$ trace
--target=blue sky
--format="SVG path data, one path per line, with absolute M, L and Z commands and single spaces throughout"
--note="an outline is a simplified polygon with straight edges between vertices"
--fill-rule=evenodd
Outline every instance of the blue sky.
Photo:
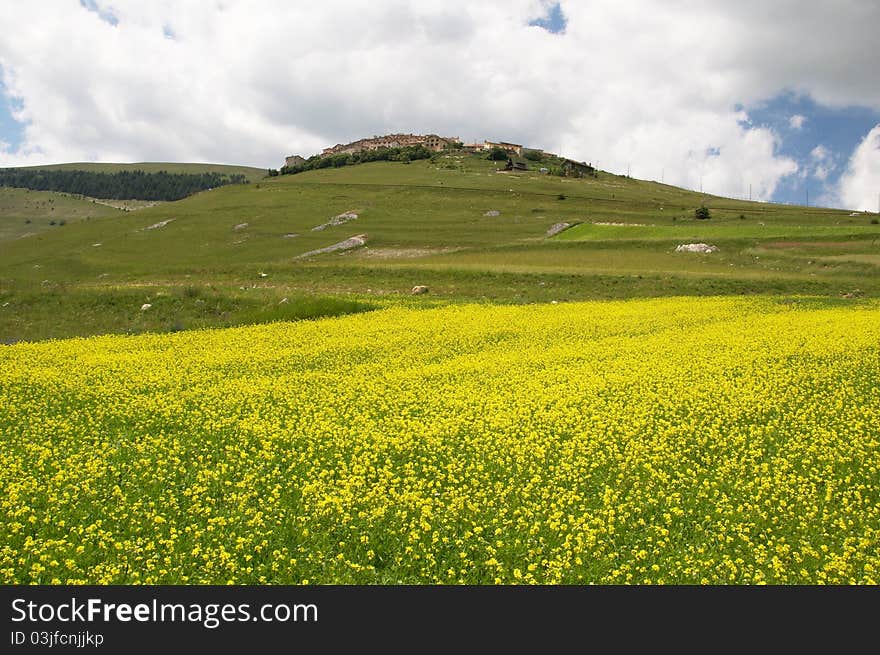
M 788 92 L 751 107 L 745 107 L 751 126 L 772 128 L 781 139 L 778 153 L 794 158 L 801 169 L 800 174 L 784 177 L 775 191 L 773 201 L 804 204 L 809 193 L 810 204 L 815 204 L 825 192 L 826 187 L 834 187 L 845 170 L 850 156 L 868 132 L 880 123 L 880 111 L 865 107 L 830 108 L 821 106 L 809 97 Z M 822 147 L 829 154 L 823 162 L 811 155 L 817 147 Z M 819 164 L 828 169 L 827 176 L 823 179 L 816 176 L 816 168 Z
M 15 100 L 11 98 L 5 85 L 2 80 L 2 69 L 0 69 L 0 141 L 5 142 L 13 150 L 18 149 L 22 142 L 24 134 L 24 126 L 13 118 L 12 112 L 15 108 Z
M 651 179 L 721 195 L 744 196 L 752 185 L 754 199 L 803 203 L 809 190 L 810 202 L 875 210 L 880 178 L 880 86 L 878 82 L 880 4 L 875 0 L 811 0 L 664 2 L 660 0 L 575 0 L 391 1 L 327 0 L 321 3 L 194 0 L 179 3 L 136 0 L 58 0 L 48 12 L 40 3 L 0 2 L 0 25 L 14 26 L 0 40 L 0 167 L 73 161 L 207 161 L 277 168 L 288 154 L 313 154 L 330 145 L 384 132 L 415 132 L 522 143 L 600 165 L 605 170 Z
M 119 21 L 111 7 L 101 7 L 96 0 L 79 0 L 82 7 L 88 11 L 95 13 L 101 20 L 113 26 L 118 25 Z
M 564 33 L 567 22 L 565 15 L 559 3 L 555 3 L 548 8 L 547 13 L 543 16 L 530 21 L 530 25 L 538 26 L 543 28 L 552 33 L 560 34 Z
M 770 128 L 779 138 L 778 154 L 794 159 L 800 169 L 797 174 L 782 177 L 771 198 L 775 202 L 802 204 L 832 203 L 836 201 L 830 190 L 836 186 L 846 169 L 850 156 L 868 132 L 880 123 L 880 112 L 869 107 L 857 106 L 831 108 L 818 104 L 807 95 L 787 91 L 748 106 L 737 103 L 732 108 L 746 111 L 749 119 L 746 124 L 750 127 Z M 545 15 L 530 22 L 554 34 L 564 34 L 567 20 L 561 5 L 555 3 L 549 6 Z M 717 148 L 709 147 L 706 151 L 714 155 L 720 154 Z

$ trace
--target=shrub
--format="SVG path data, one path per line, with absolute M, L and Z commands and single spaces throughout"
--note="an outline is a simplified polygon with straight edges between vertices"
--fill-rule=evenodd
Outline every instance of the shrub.
M 709 219 L 711 217 L 710 212 L 708 208 L 704 206 L 701 206 L 695 210 L 694 214 L 696 219 L 703 220 Z
M 374 150 L 365 150 L 353 153 L 340 153 L 323 157 L 315 154 L 303 163 L 291 167 L 285 166 L 278 172 L 282 175 L 295 174 L 305 171 L 332 167 L 337 168 L 345 166 L 378 161 L 396 161 L 404 163 L 422 159 L 430 159 L 433 155 L 432 151 L 421 145 L 398 148 L 381 148 Z
M 877 219 L 879 218 L 872 218 L 870 222 L 873 226 L 874 225 L 880 224 L 880 220 Z
M 492 148 L 487 156 L 487 160 L 498 161 L 503 161 L 509 159 L 509 153 L 502 148 L 496 146 Z

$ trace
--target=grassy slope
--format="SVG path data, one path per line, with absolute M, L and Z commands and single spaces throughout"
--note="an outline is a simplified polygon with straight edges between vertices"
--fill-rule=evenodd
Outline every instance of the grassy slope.
M 389 302 L 428 303 L 463 300 L 521 302 L 695 294 L 785 293 L 836 296 L 858 289 L 871 296 L 880 293 L 880 227 L 845 211 L 735 201 L 603 173 L 596 179 L 563 179 L 532 173 L 495 173 L 496 163 L 464 154 L 405 164 L 384 162 L 261 180 L 250 185 L 224 187 L 173 203 L 80 223 L 28 239 L 0 244 L 0 303 L 18 304 L 16 323 L 0 313 L 0 339 L 40 338 L 56 335 L 211 325 L 194 302 L 180 305 L 176 319 L 145 325 L 137 307 L 162 296 L 178 297 L 184 287 L 195 287 L 231 300 L 252 303 L 228 310 L 220 325 L 276 306 L 284 298 L 308 294 L 345 296 L 372 304 Z M 101 314 L 100 302 L 114 300 L 106 320 L 87 328 L 63 318 L 46 328 L 45 307 L 63 307 L 75 300 Z M 361 234 L 369 235 L 366 249 L 295 260 L 297 255 Z M 676 244 L 707 240 L 721 249 L 712 256 L 674 253 Z M 347 210 L 359 213 L 357 220 L 320 231 L 310 229 Z M 548 226 L 560 221 L 584 223 L 550 240 L 544 237 Z M 714 215 L 710 221 L 694 221 L 693 210 L 704 202 Z M 409 288 L 427 283 L 430 295 L 411 299 Z M 158 229 L 144 229 L 161 221 L 171 221 Z M 592 223 L 629 223 L 625 228 Z
M 33 191 L 23 189 L 0 187 L 0 241 L 25 238 L 54 229 L 61 229 L 74 222 L 87 219 L 118 216 L 122 213 L 117 209 L 64 193 Z M 64 220 L 65 226 L 59 225 Z

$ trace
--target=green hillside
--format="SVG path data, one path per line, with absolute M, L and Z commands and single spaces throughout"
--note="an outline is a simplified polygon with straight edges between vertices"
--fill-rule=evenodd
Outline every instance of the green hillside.
M 122 213 L 118 208 L 69 194 L 4 187 L 0 187 L 0 244 L 7 240 L 31 237 L 51 229 L 60 228 L 77 221 L 103 217 L 115 217 Z
M 347 311 L 392 303 L 421 304 L 468 301 L 516 303 L 678 295 L 806 294 L 840 300 L 843 295 L 876 295 L 880 290 L 880 229 L 875 216 L 836 210 L 737 201 L 600 172 L 597 178 L 563 178 L 532 172 L 497 172 L 500 163 L 456 152 L 409 164 L 382 162 L 258 179 L 253 184 L 228 186 L 138 211 L 96 217 L 28 238 L 0 241 L 0 306 L 0 338 L 7 341 L 93 333 L 175 329 L 232 324 L 313 315 L 298 309 L 300 303 L 320 299 L 321 315 Z M 352 251 L 300 256 L 363 234 L 367 245 Z M 677 245 L 703 241 L 719 248 L 712 254 L 675 252 Z M 577 225 L 549 239 L 547 229 L 561 221 Z M 313 230 L 345 212 L 358 218 Z M 710 220 L 695 220 L 694 211 L 703 204 L 710 209 Z M 409 295 L 414 285 L 428 285 L 426 296 Z M 89 321 L 69 320 L 64 316 L 88 313 Z

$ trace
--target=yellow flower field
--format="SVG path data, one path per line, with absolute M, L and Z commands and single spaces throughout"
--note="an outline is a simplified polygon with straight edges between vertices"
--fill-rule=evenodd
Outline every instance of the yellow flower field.
M 428 310 L 396 308 L 342 318 L 211 331 L 22 344 L 0 348 L 0 583 L 877 583 L 880 572 L 880 302 L 831 306 L 808 299 L 679 299 L 530 306 L 453 306 Z

